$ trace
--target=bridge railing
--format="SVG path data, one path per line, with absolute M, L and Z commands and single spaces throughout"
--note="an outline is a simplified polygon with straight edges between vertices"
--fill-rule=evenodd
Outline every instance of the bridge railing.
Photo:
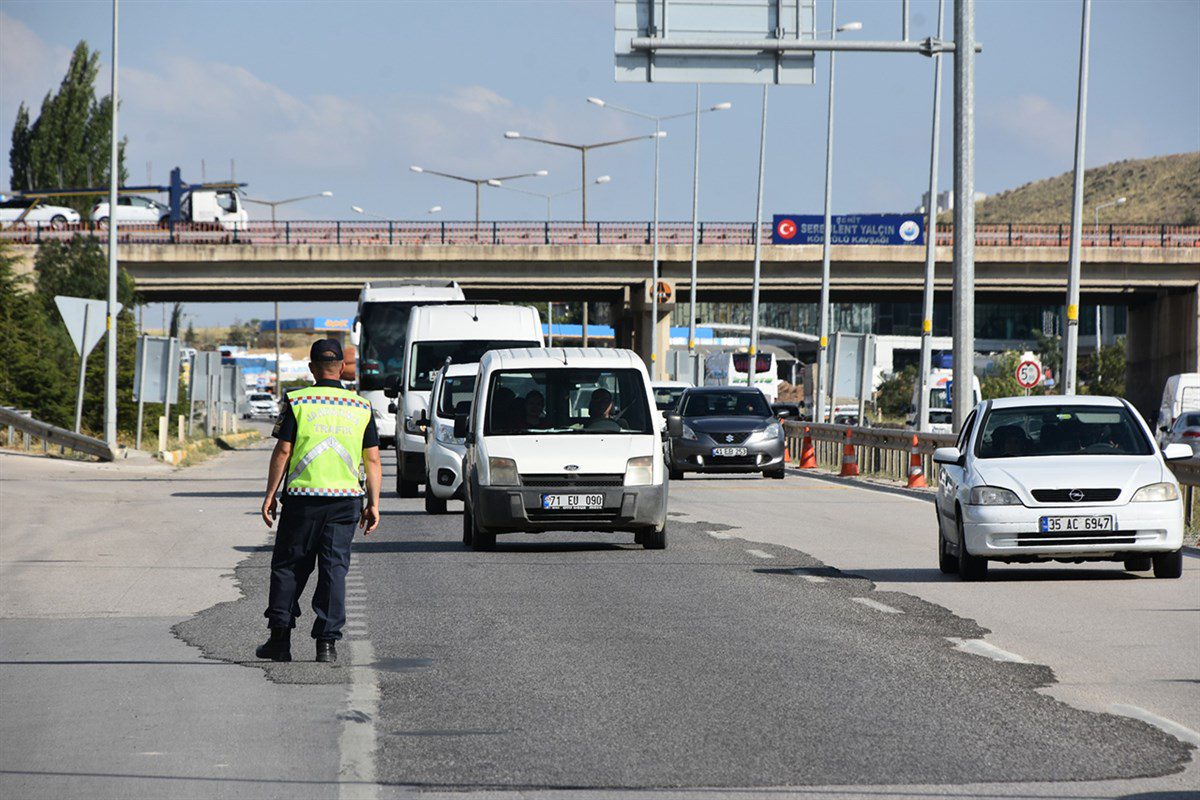
M 467 221 L 337 220 L 331 221 L 255 221 L 229 229 L 215 223 L 182 223 L 174 225 L 124 223 L 118 227 L 119 242 L 132 244 L 217 245 L 223 244 L 280 245 L 511 245 L 650 245 L 653 240 L 653 223 L 633 221 L 561 222 L 492 221 L 476 223 Z M 1080 238 L 1084 247 L 1200 247 L 1200 225 L 1132 224 L 1082 225 Z M 1070 239 L 1070 224 L 983 223 L 976 226 L 976 245 L 999 247 L 1067 247 Z M 26 223 L 0 228 L 0 240 L 28 244 L 86 236 L 107 237 L 105 228 L 89 222 L 74 224 Z M 702 245 L 752 245 L 754 224 L 743 222 L 704 222 L 698 224 L 698 242 Z M 661 245 L 689 245 L 692 237 L 691 222 L 659 222 L 658 238 Z M 955 237 L 949 225 L 939 225 L 936 234 L 940 246 L 952 246 Z M 761 234 L 764 244 L 771 243 L 771 224 L 763 223 Z

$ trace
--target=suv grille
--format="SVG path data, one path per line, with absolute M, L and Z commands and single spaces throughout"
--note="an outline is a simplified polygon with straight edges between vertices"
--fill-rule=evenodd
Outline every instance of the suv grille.
M 1100 489 L 1037 489 L 1032 491 L 1033 498 L 1039 502 L 1050 503 L 1101 502 L 1114 502 L 1120 494 L 1120 488 L 1102 488 Z M 1070 496 L 1074 492 L 1082 493 L 1082 497 L 1077 499 Z
M 561 474 L 521 474 L 521 485 L 528 487 L 551 488 L 592 487 L 619 487 L 624 485 L 624 474 L 590 474 L 565 473 Z

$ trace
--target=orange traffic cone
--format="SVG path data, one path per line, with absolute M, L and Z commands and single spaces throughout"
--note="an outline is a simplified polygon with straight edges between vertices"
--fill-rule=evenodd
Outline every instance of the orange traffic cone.
M 804 435 L 802 441 L 799 469 L 817 469 L 818 465 L 816 459 L 815 450 L 811 436 L 811 430 L 809 426 L 805 426 Z
M 855 477 L 860 475 L 854 448 L 851 442 L 851 430 L 847 429 L 845 433 L 845 441 L 841 466 L 840 476 L 851 477 Z
M 908 473 L 907 488 L 926 488 L 927 484 L 925 478 L 922 463 L 922 459 L 918 451 L 918 436 L 914 434 L 911 441 L 910 458 L 910 463 Z

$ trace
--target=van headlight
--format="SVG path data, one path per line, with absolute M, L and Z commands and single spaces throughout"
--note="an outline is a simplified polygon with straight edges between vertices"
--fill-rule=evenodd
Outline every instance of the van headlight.
M 1164 502 L 1176 500 L 1179 496 L 1178 490 L 1175 484 L 1171 482 L 1161 482 L 1142 487 L 1136 491 L 1131 499 L 1131 502 Z
M 1020 501 L 1016 494 L 1006 489 L 987 486 L 979 486 L 971 489 L 969 497 L 969 505 L 978 506 L 994 506 L 1021 505 Z
M 636 486 L 651 485 L 653 481 L 653 472 L 654 460 L 652 456 L 632 457 L 627 462 L 624 482 L 624 486 Z
M 682 425 L 682 438 L 685 440 L 698 441 L 698 437 L 695 431 L 686 423 Z
M 462 441 L 454 436 L 453 426 L 445 423 L 437 423 L 435 430 L 435 438 L 437 442 L 449 445 L 462 444 Z
M 520 481 L 515 460 L 507 458 L 488 457 L 490 485 L 495 486 L 520 486 Z

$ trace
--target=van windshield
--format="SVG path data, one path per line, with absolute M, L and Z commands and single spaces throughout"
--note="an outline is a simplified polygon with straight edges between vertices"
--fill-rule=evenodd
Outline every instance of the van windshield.
M 475 375 L 463 375 L 465 376 L 448 377 L 443 380 L 438 403 L 437 414 L 443 418 L 451 418 L 469 414 L 473 397 L 476 379 Z
M 652 434 L 654 430 L 642 372 L 636 369 L 572 368 L 547 368 L 527 370 L 501 371 L 493 374 L 488 393 L 485 433 L 493 435 L 595 434 Z
M 490 350 L 528 348 L 541 348 L 541 343 L 530 340 L 479 340 L 455 341 L 430 341 L 414 343 L 412 350 L 412 366 L 409 372 L 408 389 L 430 391 L 438 371 L 447 363 L 462 364 L 479 362 L 484 354 Z

